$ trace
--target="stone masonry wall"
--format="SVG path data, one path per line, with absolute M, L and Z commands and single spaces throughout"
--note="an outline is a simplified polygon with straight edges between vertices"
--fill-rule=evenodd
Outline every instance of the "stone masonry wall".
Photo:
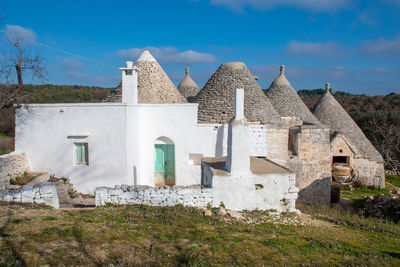
M 364 185 L 382 187 L 386 186 L 385 185 L 385 174 L 384 165 L 385 164 L 374 161 L 368 160 L 370 159 L 358 158 L 354 158 L 353 161 L 353 168 L 359 172 L 359 181 Z
M 356 158 L 353 152 L 343 138 L 336 138 L 331 144 L 331 152 L 332 156 L 350 156 L 350 165 L 358 174 L 358 179 L 360 183 L 364 185 L 371 186 L 384 187 L 385 181 L 384 164 L 364 158 Z
M 330 143 L 330 130 L 313 126 L 305 126 L 301 126 L 296 138 L 296 148 L 297 156 L 292 156 L 289 162 L 290 168 L 296 172 L 296 186 L 300 189 L 298 201 L 308 203 L 319 203 L 330 204 L 330 198 L 331 166 Z
M 23 189 L 16 190 L 12 190 L 4 191 L 0 192 L 0 201 L 30 203 L 43 204 L 51 206 L 55 208 L 59 208 L 59 201 L 55 183 L 46 183 L 38 186 L 32 186 L 26 185 L 21 188 Z
M 167 185 L 157 188 L 146 186 L 130 186 L 125 185 L 121 186 L 117 186 L 113 188 L 102 187 L 96 188 L 95 194 L 96 202 L 96 206 L 102 206 L 108 203 L 119 205 L 122 204 L 141 204 L 157 206 L 173 206 L 179 204 L 186 206 L 199 207 L 205 207 L 208 203 L 212 204 L 212 189 L 204 188 L 198 185 L 185 187 L 176 186 L 172 187 L 167 186 Z
M 20 154 L 13 152 L 13 153 L 2 155 L 0 155 L 0 190 L 4 190 L 9 184 L 10 179 L 21 175 L 25 172 L 30 172 L 30 167 L 28 159 L 28 155 L 25 153 L 20 153 Z
M 285 165 L 288 158 L 288 143 L 289 133 L 288 128 L 283 128 L 275 127 L 267 127 L 266 141 L 267 151 L 267 158 L 268 158 L 280 164 Z

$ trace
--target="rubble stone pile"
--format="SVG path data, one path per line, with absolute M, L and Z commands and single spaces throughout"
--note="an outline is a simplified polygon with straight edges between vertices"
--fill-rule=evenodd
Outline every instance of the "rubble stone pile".
M 364 212 L 366 216 L 373 216 L 379 218 L 384 218 L 392 220 L 395 222 L 400 222 L 400 191 L 396 190 L 390 191 L 391 195 L 390 197 L 388 196 L 382 195 L 370 197 L 366 200 L 364 207 Z

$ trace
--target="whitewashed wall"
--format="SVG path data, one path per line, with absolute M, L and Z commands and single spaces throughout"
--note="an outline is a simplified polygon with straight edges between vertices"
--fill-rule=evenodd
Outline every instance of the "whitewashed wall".
M 43 104 L 41 105 L 29 105 L 28 109 L 22 108 L 17 111 L 16 122 L 16 133 L 15 148 L 16 152 L 27 152 L 31 165 L 32 171 L 45 171 L 60 177 L 69 177 L 76 189 L 82 192 L 93 193 L 96 186 L 111 186 L 118 184 L 127 183 L 126 178 L 126 122 L 127 116 L 125 108 L 120 104 Z M 74 165 L 74 140 L 87 140 L 89 144 L 89 165 Z M 75 139 L 74 136 L 88 136 L 82 139 Z
M 198 104 L 144 104 L 130 105 L 119 103 L 96 103 L 92 104 L 41 104 L 29 105 L 28 109 L 22 108 L 17 111 L 16 128 L 16 152 L 27 152 L 30 160 L 32 171 L 45 171 L 60 177 L 69 177 L 77 190 L 87 193 L 93 193 L 96 187 L 106 186 L 110 187 L 121 184 L 154 186 L 154 167 L 155 157 L 154 144 L 158 137 L 167 137 L 173 141 L 175 146 L 176 185 L 192 185 L 201 183 L 201 165 L 190 165 L 189 154 L 201 154 L 205 157 L 226 156 L 227 138 L 228 129 L 227 125 L 210 124 L 197 124 L 197 110 Z M 266 156 L 266 129 L 264 125 L 250 125 L 251 156 Z M 74 165 L 74 141 L 88 141 L 89 147 L 89 165 Z M 76 139 L 82 135 L 83 139 Z

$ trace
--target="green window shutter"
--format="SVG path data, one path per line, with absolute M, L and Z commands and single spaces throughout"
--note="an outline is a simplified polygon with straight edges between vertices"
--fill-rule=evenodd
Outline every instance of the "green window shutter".
M 75 144 L 76 146 L 76 161 L 77 163 L 81 163 L 82 161 L 82 145 L 78 143 L 79 144 Z

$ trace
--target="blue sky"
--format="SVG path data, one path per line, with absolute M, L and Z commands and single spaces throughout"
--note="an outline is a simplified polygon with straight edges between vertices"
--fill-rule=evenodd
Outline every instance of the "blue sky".
M 400 93 L 400 0 L 210 0 L 148 1 L 34 0 L 14 1 L 3 1 L 0 5 L 4 19 L 1 23 L 0 51 L 7 51 L 6 35 L 18 33 L 28 39 L 71 53 L 75 56 L 39 46 L 47 60 L 48 70 L 48 83 L 63 84 L 96 85 L 114 87 L 120 82 L 120 68 L 126 59 L 135 60 L 144 48 L 149 49 L 176 85 L 183 79 L 185 66 L 190 67 L 192 77 L 201 88 L 214 71 L 224 62 L 243 61 L 255 75 L 259 76 L 261 87 L 267 88 L 279 72 L 279 65 L 286 64 L 286 75 L 296 90 L 303 89 L 322 88 L 328 80 L 334 90 L 341 90 L 353 93 L 373 95 L 394 92 Z M 30 82 L 28 74 L 25 82 Z

